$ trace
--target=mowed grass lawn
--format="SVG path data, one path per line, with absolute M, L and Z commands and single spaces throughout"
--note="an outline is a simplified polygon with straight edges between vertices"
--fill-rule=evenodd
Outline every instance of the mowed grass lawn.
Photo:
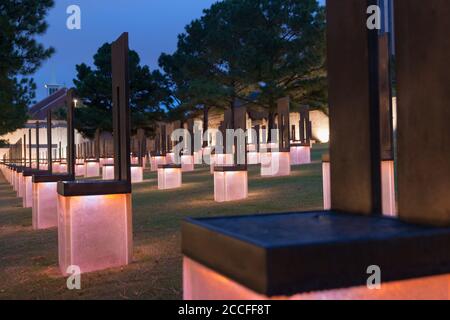
M 205 217 L 299 211 L 322 209 L 322 183 L 321 156 L 327 149 L 327 145 L 315 145 L 312 154 L 313 164 L 293 167 L 291 176 L 276 178 L 260 178 L 259 166 L 251 166 L 249 172 L 249 198 L 244 201 L 225 203 L 215 203 L 213 195 L 213 179 L 207 166 L 197 168 L 194 173 L 183 173 L 183 185 L 181 189 L 170 191 L 158 191 L 156 173 L 146 172 L 144 183 L 133 186 L 133 220 L 134 246 L 133 263 L 125 267 L 81 275 L 82 290 L 69 291 L 66 286 L 66 279 L 59 274 L 57 247 L 57 229 L 34 231 L 32 227 L 31 209 L 21 209 L 21 202 L 2 176 L 0 179 L 0 299 L 182 299 L 182 265 L 180 225 L 185 217 Z

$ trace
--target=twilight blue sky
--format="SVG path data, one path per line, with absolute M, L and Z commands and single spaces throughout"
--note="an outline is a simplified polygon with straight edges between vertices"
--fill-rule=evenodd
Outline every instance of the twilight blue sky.
M 55 5 L 47 17 L 49 28 L 46 34 L 38 39 L 46 46 L 53 46 L 57 52 L 42 67 L 34 76 L 37 87 L 37 100 L 43 99 L 46 95 L 45 83 L 55 82 L 71 87 L 76 74 L 75 65 L 84 62 L 92 65 L 92 58 L 96 51 L 103 43 L 112 41 L 119 36 L 121 32 L 128 31 L 130 39 L 130 48 L 138 52 L 141 58 L 141 63 L 149 65 L 151 69 L 157 68 L 157 60 L 162 52 L 172 53 L 176 49 L 177 35 L 184 31 L 184 26 L 192 20 L 201 16 L 203 10 L 218 0 L 55 0 Z M 66 25 L 67 15 L 66 10 L 69 5 L 78 5 L 81 9 L 82 30 L 67 30 Z

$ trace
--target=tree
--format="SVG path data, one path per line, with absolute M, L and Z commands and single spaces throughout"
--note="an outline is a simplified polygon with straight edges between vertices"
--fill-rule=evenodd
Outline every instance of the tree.
M 160 66 L 164 71 L 172 92 L 173 104 L 168 107 L 168 115 L 170 120 L 186 119 L 188 117 L 199 113 L 203 114 L 203 130 L 207 132 L 208 128 L 209 110 L 213 107 L 220 107 L 224 104 L 222 98 L 224 94 L 224 90 L 211 78 L 213 76 L 207 70 L 201 59 L 197 59 L 179 45 L 179 49 L 172 55 L 162 54 L 159 60 Z M 204 141 L 205 147 L 208 141 Z
M 35 40 L 35 36 L 44 34 L 48 27 L 44 19 L 49 10 L 54 4 L 53 0 L 43 0 L 39 1 L 29 0 L 3 0 L 0 4 L 0 115 L 0 135 L 13 131 L 23 126 L 27 119 L 27 106 L 33 102 L 36 87 L 32 79 L 26 78 L 35 72 L 54 52 L 53 48 L 46 48 Z
M 326 73 L 324 68 L 325 56 L 325 19 L 324 8 L 320 6 L 316 0 L 225 0 L 215 4 L 209 9 L 204 11 L 204 15 L 187 26 L 185 33 L 179 36 L 177 54 L 181 54 L 186 62 L 183 66 L 181 74 L 190 78 L 189 83 L 194 83 L 193 79 L 197 79 L 196 73 L 201 72 L 200 80 L 206 78 L 209 85 L 218 89 L 216 98 L 233 110 L 233 105 L 236 99 L 250 102 L 268 113 L 269 127 L 273 128 L 278 98 L 289 96 L 298 104 L 306 104 L 322 109 L 326 101 Z M 200 92 L 200 100 L 204 98 Z
M 211 36 L 211 41 L 214 47 L 225 52 L 233 52 L 225 55 L 228 65 L 233 64 L 239 71 L 238 76 L 242 77 L 241 82 L 251 85 L 256 94 L 252 102 L 268 111 L 269 128 L 274 128 L 274 116 L 276 112 L 277 100 L 283 97 L 290 96 L 294 102 L 321 107 L 326 96 L 325 49 L 325 17 L 324 8 L 320 6 L 316 0 L 228 0 L 219 5 L 213 6 L 206 15 L 209 25 L 214 27 L 211 33 L 220 37 Z
M 97 128 L 103 131 L 112 132 L 112 78 L 111 55 L 111 44 L 105 43 L 98 50 L 94 57 L 94 67 L 92 68 L 83 63 L 76 66 L 77 73 L 77 77 L 74 81 L 77 94 L 82 101 L 82 106 L 76 109 L 75 120 L 75 127 L 84 135 L 91 138 L 93 137 Z M 132 126 L 132 130 L 135 134 L 138 128 L 145 129 L 147 134 L 152 134 L 155 122 L 165 115 L 161 106 L 168 99 L 170 99 L 170 92 L 164 76 L 158 71 L 151 72 L 148 66 L 141 66 L 139 55 L 134 51 L 130 49 L 129 56 L 130 88 L 130 99 Z

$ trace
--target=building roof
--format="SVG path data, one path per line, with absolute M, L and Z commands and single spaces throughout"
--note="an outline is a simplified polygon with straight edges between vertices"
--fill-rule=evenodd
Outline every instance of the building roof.
M 47 115 L 47 110 L 52 109 L 50 110 L 55 110 L 61 107 L 65 106 L 65 101 L 67 89 L 63 88 L 53 94 L 47 97 L 41 101 L 30 107 L 28 112 L 31 119 L 34 120 L 44 120 Z

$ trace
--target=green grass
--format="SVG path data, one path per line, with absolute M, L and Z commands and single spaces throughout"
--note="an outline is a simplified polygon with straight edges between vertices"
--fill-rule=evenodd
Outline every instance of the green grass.
M 66 287 L 66 279 L 60 275 L 58 267 L 57 244 L 57 230 L 33 231 L 31 225 L 31 209 L 21 209 L 21 202 L 4 179 L 0 176 L 0 299 L 182 299 L 182 266 L 180 224 L 185 217 L 203 217 L 315 210 L 322 208 L 322 176 L 320 159 L 327 146 L 320 145 L 313 147 L 313 164 L 293 168 L 291 176 L 276 178 L 260 178 L 259 166 L 251 166 L 249 172 L 249 198 L 243 201 L 224 203 L 215 203 L 213 197 L 213 179 L 207 166 L 197 168 L 194 173 L 183 173 L 183 188 L 171 191 L 157 191 L 156 173 L 145 173 L 146 182 L 133 186 L 133 222 L 134 246 L 133 263 L 129 266 L 82 275 L 82 291 L 69 291 Z

